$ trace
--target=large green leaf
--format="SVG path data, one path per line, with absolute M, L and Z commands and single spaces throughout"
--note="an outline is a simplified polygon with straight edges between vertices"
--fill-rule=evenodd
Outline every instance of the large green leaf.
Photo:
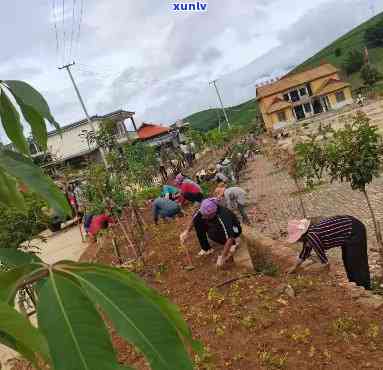
M 100 315 L 93 304 L 83 292 L 80 287 L 71 280 L 53 272 L 40 291 L 38 310 L 38 324 L 48 341 L 55 370 L 116 370 L 119 366 L 116 360 L 109 334 Z
M 193 366 L 190 360 L 181 337 L 176 329 L 176 325 L 164 312 L 162 307 L 163 303 L 159 297 L 157 301 L 152 299 L 147 293 L 147 289 L 138 283 L 138 279 L 132 278 L 131 274 L 120 274 L 117 270 L 94 267 L 93 269 L 83 270 L 77 270 L 75 274 L 86 292 L 95 304 L 99 305 L 112 321 L 118 333 L 131 343 L 138 347 L 150 363 L 153 370 L 192 370 Z
M 7 206 L 12 207 L 12 206 L 22 210 L 25 209 L 25 203 L 24 198 L 18 189 L 18 185 L 16 179 L 12 178 L 0 170 L 0 202 Z
M 8 97 L 2 89 L 0 89 L 0 116 L 2 124 L 6 133 L 8 137 L 20 152 L 24 154 L 29 154 L 29 149 L 28 144 L 24 136 L 23 131 L 23 127 L 21 123 L 19 114 Z
M 42 260 L 37 256 L 33 253 L 29 252 L 24 252 L 20 250 L 13 248 L 0 248 L 0 262 L 4 263 L 8 266 L 13 267 L 29 264 L 34 262 L 37 263 L 42 263 Z
M 7 80 L 3 82 L 5 82 L 9 88 L 14 97 L 18 100 L 23 102 L 23 104 L 31 107 L 43 117 L 49 121 L 56 129 L 60 130 L 60 126 L 54 119 L 47 103 L 43 97 L 38 91 L 28 84 L 22 81 L 14 80 Z
M 15 152 L 7 150 L 2 150 L 0 153 L 0 165 L 6 172 L 15 177 L 20 179 L 23 183 L 27 184 L 30 189 L 31 190 L 37 193 L 47 201 L 49 205 L 63 216 L 66 215 L 71 215 L 71 209 L 65 196 L 57 187 L 52 180 L 43 174 L 42 170 L 27 158 Z
M 0 343 L 1 343 L 15 350 L 34 363 L 36 363 L 36 358 L 34 354 L 39 354 L 45 361 L 49 361 L 50 357 L 47 343 L 45 339 L 38 330 L 31 325 L 30 322 L 14 309 L 7 304 L 0 301 Z
M 196 352 L 202 351 L 202 345 L 197 341 L 193 340 L 191 331 L 181 314 L 178 307 L 170 302 L 169 300 L 162 296 L 155 290 L 147 286 L 147 284 L 135 274 L 130 272 L 106 266 L 93 264 L 79 263 L 75 263 L 71 261 L 64 261 L 62 262 L 70 264 L 77 269 L 85 271 L 98 271 L 107 275 L 113 275 L 114 278 L 118 279 L 126 284 L 127 283 L 133 288 L 138 291 L 159 308 L 176 330 L 182 337 L 185 342 L 189 343 Z
M 16 293 L 18 287 L 20 283 L 22 283 L 25 278 L 33 272 L 40 268 L 40 266 L 35 264 L 30 264 L 17 267 L 5 272 L 0 272 L 0 300 L 5 301 L 10 304 L 13 304 L 13 300 Z
M 44 151 L 48 150 L 47 149 L 47 128 L 45 122 L 44 117 L 40 115 L 38 111 L 37 111 L 32 107 L 28 105 L 24 104 L 24 103 L 21 99 L 15 98 L 19 106 L 26 121 L 30 124 L 32 131 L 33 136 Z

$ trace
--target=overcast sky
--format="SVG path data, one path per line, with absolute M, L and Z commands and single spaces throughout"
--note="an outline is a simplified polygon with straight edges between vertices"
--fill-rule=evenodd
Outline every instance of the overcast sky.
M 30 83 L 43 93 L 59 123 L 65 125 L 84 117 L 66 72 L 56 67 L 76 60 L 73 72 L 91 115 L 108 113 L 120 109 L 136 111 L 137 120 L 168 124 L 197 111 L 217 106 L 217 100 L 213 89 L 209 88 L 208 81 L 217 78 L 225 105 L 236 104 L 255 97 L 255 83 L 267 77 L 282 74 L 355 26 L 383 10 L 383 0 L 201 0 L 208 5 L 207 11 L 183 14 L 173 11 L 172 2 L 161 0 L 83 0 L 83 9 L 81 13 L 81 0 L 14 0 L 2 2 L 0 29 L 1 38 L 0 79 L 21 79 Z

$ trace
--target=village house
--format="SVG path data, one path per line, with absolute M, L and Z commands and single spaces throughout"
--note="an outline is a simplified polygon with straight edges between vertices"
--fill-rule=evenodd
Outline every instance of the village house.
M 341 80 L 339 76 L 339 70 L 331 64 L 324 64 L 320 66 L 306 71 L 294 74 L 289 74 L 276 82 L 262 86 L 257 87 L 257 98 L 266 128 L 270 131 L 276 129 L 283 127 L 288 124 L 297 122 L 331 110 L 337 110 L 353 102 L 351 88 L 350 84 Z
M 97 161 L 101 161 L 99 150 L 95 144 L 90 142 L 87 137 L 92 129 L 87 119 L 84 119 L 61 127 L 61 133 L 55 130 L 48 133 L 47 148 L 47 153 L 44 153 L 33 139 L 29 139 L 29 146 L 30 152 L 33 158 L 44 167 L 53 169 L 57 164 L 78 164 L 86 160 Z M 111 121 L 115 122 L 115 135 L 119 143 L 123 144 L 129 141 L 135 140 L 137 136 L 136 132 L 128 131 L 127 126 L 127 122 L 129 119 L 136 130 L 136 124 L 133 117 L 134 112 L 119 110 L 100 116 L 97 115 L 90 117 L 96 130 L 98 129 L 103 121 Z

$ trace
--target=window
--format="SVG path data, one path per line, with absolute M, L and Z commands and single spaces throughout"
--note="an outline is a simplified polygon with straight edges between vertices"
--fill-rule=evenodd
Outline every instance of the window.
M 300 96 L 302 97 L 307 95 L 307 92 L 305 86 L 304 88 L 300 88 L 299 91 Z
M 312 111 L 311 104 L 309 103 L 305 103 L 304 105 L 304 109 L 306 113 L 311 113 Z
M 313 95 L 312 90 L 310 84 L 307 84 L 306 86 L 309 96 L 312 96 Z
M 286 115 L 284 111 L 279 112 L 277 114 L 279 123 L 280 122 L 286 122 Z
M 299 95 L 298 90 L 294 90 L 290 92 L 290 96 L 292 101 L 295 102 L 300 100 L 300 96 Z
M 336 99 L 337 103 L 340 103 L 346 100 L 345 96 L 344 91 L 340 91 L 335 94 L 336 95 Z
M 283 95 L 283 99 L 288 102 L 289 100 L 290 102 L 290 98 L 288 93 L 287 93 Z

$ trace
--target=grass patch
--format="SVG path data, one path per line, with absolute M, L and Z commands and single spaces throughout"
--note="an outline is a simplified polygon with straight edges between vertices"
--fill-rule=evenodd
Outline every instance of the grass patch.
M 273 352 L 262 350 L 264 351 L 259 351 L 258 354 L 260 360 L 263 366 L 264 366 L 271 369 L 283 369 L 287 368 L 287 355 L 286 353 L 279 355 L 280 354 L 271 353 Z
M 344 316 L 345 317 L 340 317 L 334 320 L 331 324 L 331 331 L 332 331 L 334 335 L 339 336 L 348 341 L 348 340 L 352 338 L 356 338 L 360 331 L 360 327 L 357 321 L 353 318 Z

